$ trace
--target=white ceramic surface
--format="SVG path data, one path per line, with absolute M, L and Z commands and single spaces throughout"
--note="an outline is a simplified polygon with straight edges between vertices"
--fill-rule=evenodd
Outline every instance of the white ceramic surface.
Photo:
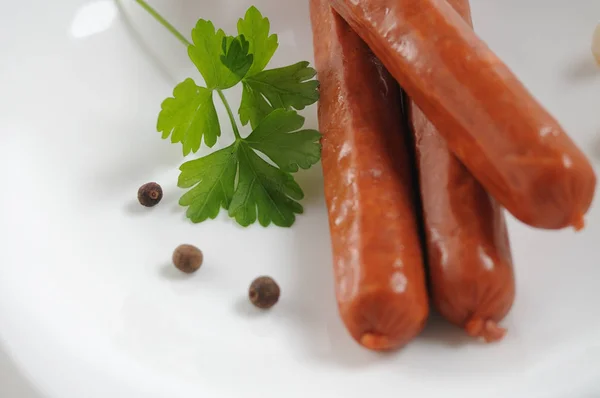
M 43 398 L 334 397 L 356 398 L 368 396 L 447 397 L 600 398 L 600 207 L 597 202 L 587 217 L 588 227 L 583 233 L 537 231 L 509 220 L 517 268 L 518 298 L 505 324 L 511 330 L 503 343 L 486 346 L 468 341 L 459 331 L 435 317 L 416 341 L 398 353 L 380 356 L 361 349 L 349 338 L 337 316 L 333 293 L 329 239 L 319 166 L 297 176 L 306 193 L 305 212 L 291 229 L 252 227 L 244 230 L 224 217 L 198 225 L 187 222 L 177 200 L 182 192 L 176 186 L 181 148 L 160 139 L 154 128 L 159 106 L 176 82 L 188 76 L 199 77 L 181 45 L 129 0 L 118 10 L 110 0 L 21 0 L 2 3 L 0 18 L 0 170 L 3 189 L 0 205 L 0 398 Z M 600 16 L 599 0 L 471 0 L 476 30 L 564 125 L 600 169 L 600 73 L 590 53 L 591 35 Z M 257 0 L 253 3 L 270 18 L 281 43 L 272 65 L 313 58 L 306 1 Z M 201 16 L 229 30 L 251 3 L 247 0 L 152 0 L 152 4 L 186 33 Z M 269 313 L 258 313 L 247 303 L 246 288 L 258 274 L 270 274 L 279 281 L 283 291 L 281 302 Z M 168 264 L 172 249 L 183 241 L 199 245 L 206 253 L 202 271 L 191 277 L 182 276 Z M 135 203 L 138 185 L 154 179 L 162 184 L 166 194 L 160 206 L 147 211 Z M 316 126 L 314 107 L 306 113 L 308 125 Z M 236 103 L 240 96 L 234 92 L 227 95 Z

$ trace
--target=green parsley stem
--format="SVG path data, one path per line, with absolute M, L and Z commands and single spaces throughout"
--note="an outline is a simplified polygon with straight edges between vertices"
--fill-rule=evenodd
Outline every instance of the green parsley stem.
M 177 29 L 164 18 L 153 8 L 144 0 L 136 0 L 137 3 L 143 8 L 152 16 L 164 27 L 169 31 L 181 42 L 187 47 L 192 45 Z
M 225 96 L 222 91 L 223 90 L 218 89 L 216 90 L 224 105 L 227 111 L 233 130 L 236 139 L 241 139 L 240 133 L 236 122 L 230 106 Z

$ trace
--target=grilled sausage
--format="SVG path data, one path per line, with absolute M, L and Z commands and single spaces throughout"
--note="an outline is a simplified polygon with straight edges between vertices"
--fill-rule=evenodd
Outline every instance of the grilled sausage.
M 341 317 L 352 337 L 365 347 L 374 350 L 391 350 L 404 345 L 422 330 L 429 311 L 422 256 L 414 205 L 415 197 L 406 141 L 408 132 L 399 116 L 401 109 L 400 91 L 396 83 L 364 43 L 330 7 L 328 0 L 310 0 L 314 40 L 315 62 L 319 77 L 321 94 L 318 109 L 319 124 L 323 137 L 322 161 L 333 251 L 337 301 Z
M 510 310 L 514 299 L 515 289 L 512 260 L 504 214 L 502 209 L 453 154 L 449 150 L 444 140 L 432 124 L 414 103 L 407 100 L 409 123 L 413 131 L 422 201 L 424 227 L 426 232 L 430 286 L 433 305 L 447 320 L 465 329 L 472 336 L 483 337 L 487 342 L 501 339 L 506 331 L 497 325 Z M 469 0 L 447 0 L 451 5 L 471 24 Z
M 471 28 L 445 0 L 332 0 L 332 4 L 369 46 L 414 101 L 444 137 L 450 149 L 489 192 L 508 210 L 522 222 L 538 228 L 557 229 L 572 225 L 577 229 L 583 228 L 585 214 L 590 206 L 595 189 L 596 177 L 588 160 L 565 133 L 559 124 L 528 92 L 515 76 L 475 34 Z

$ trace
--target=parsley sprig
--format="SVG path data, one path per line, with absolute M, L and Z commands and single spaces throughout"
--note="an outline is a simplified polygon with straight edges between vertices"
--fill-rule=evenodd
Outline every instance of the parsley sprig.
M 186 79 L 174 88 L 173 95 L 162 103 L 156 127 L 164 140 L 170 137 L 171 143 L 181 143 L 184 156 L 198 151 L 203 143 L 211 149 L 222 135 L 221 127 L 214 103 L 215 92 L 225 106 L 235 140 L 231 145 L 194 160 L 186 162 L 181 166 L 178 187 L 189 189 L 179 200 L 180 205 L 187 207 L 187 216 L 196 223 L 215 218 L 223 208 L 242 226 L 248 226 L 258 221 L 261 226 L 275 225 L 289 228 L 294 222 L 296 215 L 304 211 L 299 201 L 305 195 L 291 174 L 301 169 L 308 169 L 320 160 L 320 134 L 316 130 L 302 129 L 305 119 L 296 112 L 316 102 L 319 97 L 315 70 L 306 62 L 270 69 L 266 68 L 278 47 L 278 36 L 270 33 L 270 21 L 255 7 L 250 7 L 243 18 L 238 20 L 236 37 L 228 35 L 221 29 L 217 29 L 211 21 L 199 19 L 192 31 L 191 42 L 143 0 L 135 0 L 187 47 L 189 57 L 203 77 L 205 86 L 198 85 L 191 77 Z M 238 112 L 242 125 L 250 125 L 252 132 L 243 138 L 223 90 L 242 84 L 242 97 Z

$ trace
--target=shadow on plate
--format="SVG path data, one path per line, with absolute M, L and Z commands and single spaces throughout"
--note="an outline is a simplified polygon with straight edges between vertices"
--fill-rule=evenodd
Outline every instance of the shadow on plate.
M 170 262 L 168 262 L 161 266 L 159 270 L 160 275 L 164 278 L 173 281 L 184 281 L 189 280 L 193 278 L 194 274 L 188 274 L 183 272 L 179 270 Z
M 599 131 L 594 138 L 591 144 L 592 145 L 591 152 L 592 155 L 596 161 L 600 161 L 600 131 Z
M 44 398 L 44 395 L 41 394 L 23 374 L 14 363 L 14 362 L 6 352 L 0 342 L 0 396 L 8 398 Z
M 593 57 L 591 53 L 587 54 L 583 54 L 573 60 L 573 61 L 568 67 L 565 72 L 567 78 L 575 82 L 588 80 L 596 78 L 600 78 L 600 70 Z
M 142 215 L 151 213 L 153 209 L 148 207 L 142 206 L 137 199 L 132 199 L 134 200 L 129 201 L 124 207 L 125 212 L 130 215 Z
M 304 193 L 304 198 L 301 202 L 306 209 L 307 215 L 309 211 L 315 211 L 313 205 L 318 206 L 324 206 L 323 198 L 324 196 L 323 177 L 320 162 L 307 170 L 301 170 L 293 175 L 295 179 L 302 189 Z M 300 217 L 305 217 L 301 215 Z
M 244 318 L 254 319 L 263 317 L 270 316 L 269 311 L 260 309 L 254 306 L 249 300 L 247 296 L 240 296 L 236 301 L 234 306 L 234 310 L 236 314 Z
M 478 342 L 466 334 L 464 330 L 448 322 L 438 313 L 433 310 L 432 309 L 427 323 L 421 334 L 417 337 L 417 341 L 423 342 L 427 344 L 433 344 L 458 347 L 468 344 L 478 343 Z

